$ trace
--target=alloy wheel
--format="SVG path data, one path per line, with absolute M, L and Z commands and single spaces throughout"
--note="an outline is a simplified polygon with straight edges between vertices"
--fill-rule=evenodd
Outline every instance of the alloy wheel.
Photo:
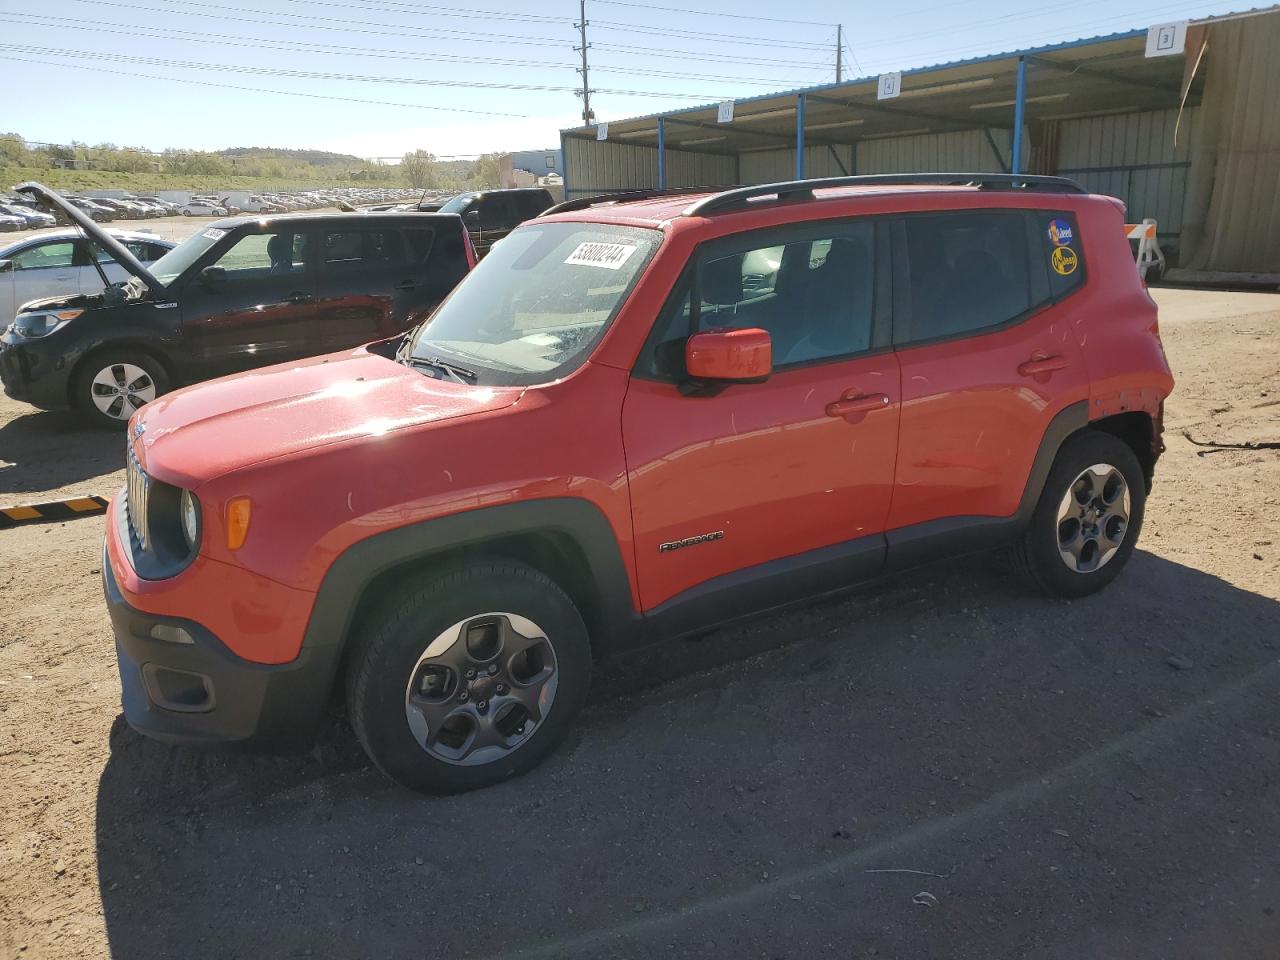
M 1079 573 L 1088 573 L 1098 570 L 1111 560 L 1120 548 L 1128 528 L 1131 510 L 1131 499 L 1128 485 L 1122 473 L 1115 466 L 1100 463 L 1092 465 L 1081 472 L 1069 486 L 1060 504 L 1057 519 L 1058 552 L 1069 569 Z
M 133 364 L 117 363 L 101 369 L 90 383 L 90 395 L 93 403 L 101 413 L 114 419 L 128 420 L 134 411 L 155 398 L 157 394 L 155 382 L 145 370 Z
M 558 667 L 554 649 L 544 630 L 530 620 L 512 613 L 496 612 L 472 616 L 447 628 L 428 645 L 411 672 L 405 694 L 405 712 L 409 728 L 421 748 L 435 758 L 454 764 L 473 766 L 494 762 L 526 743 L 548 715 L 558 686 Z

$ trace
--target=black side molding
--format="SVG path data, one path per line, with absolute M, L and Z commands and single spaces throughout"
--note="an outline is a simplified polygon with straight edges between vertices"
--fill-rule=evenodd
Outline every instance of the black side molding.
M 791 604 L 842 590 L 854 584 L 874 578 L 882 568 L 886 552 L 884 535 L 875 534 L 721 575 L 682 592 L 646 614 L 646 631 L 654 641 L 667 637 L 688 635 Z

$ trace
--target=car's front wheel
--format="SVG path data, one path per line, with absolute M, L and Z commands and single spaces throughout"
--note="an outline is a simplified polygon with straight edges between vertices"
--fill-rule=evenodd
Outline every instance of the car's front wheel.
M 107 350 L 89 357 L 79 372 L 76 384 L 76 407 L 87 419 L 100 426 L 123 429 L 134 411 L 168 390 L 168 378 L 162 365 L 150 355 L 140 351 L 121 348 Z
M 347 675 L 347 705 L 354 732 L 372 760 L 386 775 L 411 788 L 434 793 L 454 793 L 490 785 L 532 769 L 563 741 L 585 700 L 590 681 L 591 657 L 586 628 L 572 601 L 552 580 L 527 566 L 494 561 L 444 571 L 392 595 L 377 608 L 363 630 Z
M 1113 435 L 1088 429 L 1066 441 L 1056 457 L 1027 531 L 1012 550 L 1013 565 L 1027 582 L 1045 591 L 1066 598 L 1080 597 L 1101 589 L 1118 575 L 1135 548 L 1144 515 L 1146 484 L 1143 471 L 1131 447 Z

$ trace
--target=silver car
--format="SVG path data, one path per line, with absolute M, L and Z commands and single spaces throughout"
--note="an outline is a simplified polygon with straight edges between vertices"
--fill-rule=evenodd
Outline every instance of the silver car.
M 0 247 L 0 329 L 8 325 L 20 305 L 37 298 L 82 292 L 97 293 L 103 288 L 99 267 L 110 283 L 126 280 L 129 275 L 100 248 L 86 240 L 76 229 L 63 229 L 48 232 Z M 147 264 L 164 255 L 176 243 L 151 234 L 127 231 L 109 230 L 140 260 Z

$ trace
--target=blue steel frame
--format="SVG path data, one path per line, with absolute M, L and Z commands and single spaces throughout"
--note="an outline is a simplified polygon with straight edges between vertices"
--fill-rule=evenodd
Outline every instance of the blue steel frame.
M 1117 40 L 1145 37 L 1146 29 L 1136 29 L 1054 44 L 946 62 L 902 71 L 903 76 L 923 75 L 954 67 L 1006 60 L 1017 57 L 1017 83 L 1012 135 L 1011 173 L 1022 173 L 1022 140 L 1026 95 L 1026 58 L 1047 53 L 1090 46 Z M 796 178 L 804 179 L 804 116 L 806 95 L 875 81 L 876 77 L 868 76 L 788 91 L 781 91 L 737 100 L 738 105 L 793 94 L 797 97 L 796 162 Z M 630 118 L 626 122 L 653 120 L 657 122 L 660 148 L 659 167 L 659 186 L 665 189 L 665 119 L 700 112 L 711 108 L 715 104 L 705 104 L 673 111 Z M 592 187 L 570 191 L 564 142 L 573 132 L 588 128 L 569 128 L 561 131 L 562 176 L 565 180 L 565 198 L 572 192 L 594 193 L 615 191 L 622 188 Z
M 1022 138 L 1024 123 L 1024 114 L 1026 94 L 1026 72 L 1027 66 L 1025 56 L 1020 56 L 1017 63 L 1015 103 L 1012 136 L 1012 151 L 1010 173 L 1018 174 L 1023 172 L 1022 161 Z
M 800 92 L 797 96 L 796 119 L 796 142 L 795 179 L 803 181 L 805 174 L 804 148 L 805 144 L 804 132 L 806 105 L 806 94 Z
M 657 123 L 658 180 L 658 189 L 666 189 L 665 137 L 665 117 L 659 116 Z

